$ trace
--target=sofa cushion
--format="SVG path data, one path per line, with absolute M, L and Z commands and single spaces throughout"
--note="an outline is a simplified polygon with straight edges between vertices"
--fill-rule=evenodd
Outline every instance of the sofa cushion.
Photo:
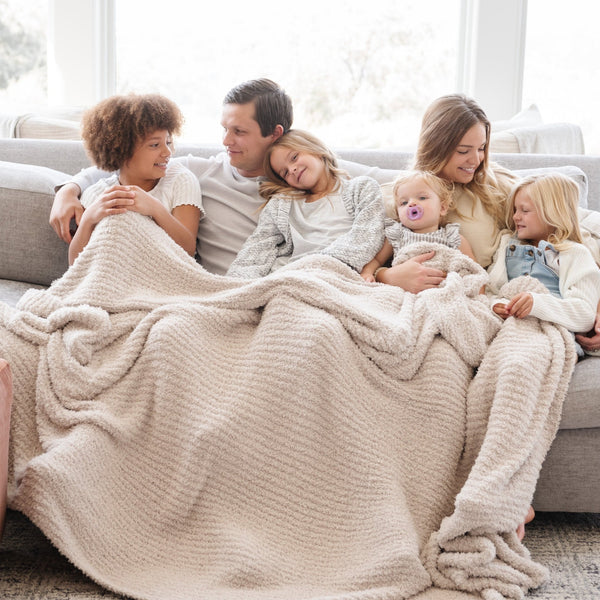
M 49 224 L 49 216 L 54 196 L 54 186 L 69 177 L 64 173 L 43 167 L 18 163 L 0 162 L 0 278 L 9 279 L 35 284 L 48 285 L 55 279 L 62 275 L 68 266 L 68 247 L 56 234 Z
M 46 286 L 6 279 L 0 279 L 0 301 L 14 307 L 25 292 L 29 289 L 33 288 L 40 289 L 44 289 Z
M 538 125 L 544 123 L 538 107 L 536 104 L 531 104 L 530 106 L 522 110 L 508 119 L 491 121 L 491 133 L 500 132 L 521 127 L 529 127 Z
M 578 167 L 570 165 L 564 165 L 566 166 L 554 167 L 543 167 L 527 169 L 519 169 L 511 171 L 520 177 L 523 178 L 533 175 L 539 175 L 555 173 L 560 173 L 573 179 L 578 185 L 580 191 L 579 202 L 579 206 L 583 208 L 588 208 L 588 181 L 587 176 L 583 170 Z
M 490 151 L 496 153 L 520 153 L 553 154 L 567 155 L 584 153 L 584 143 L 582 130 L 578 125 L 569 123 L 552 123 L 527 127 L 523 127 L 492 133 L 490 137 Z
M 567 397 L 564 403 L 560 429 L 583 429 L 600 427 L 600 357 L 593 357 L 589 356 L 577 363 L 571 380 Z

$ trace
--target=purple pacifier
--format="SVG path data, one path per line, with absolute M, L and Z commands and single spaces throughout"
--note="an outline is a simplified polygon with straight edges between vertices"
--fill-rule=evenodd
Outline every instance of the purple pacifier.
M 422 217 L 423 213 L 423 209 L 420 206 L 416 205 L 408 208 L 407 213 L 407 215 L 409 220 L 416 220 Z

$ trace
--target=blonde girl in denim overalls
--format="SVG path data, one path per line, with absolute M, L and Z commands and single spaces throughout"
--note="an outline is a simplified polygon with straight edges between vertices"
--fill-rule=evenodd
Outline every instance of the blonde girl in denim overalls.
M 507 223 L 512 232 L 503 236 L 493 262 L 488 270 L 490 277 L 489 290 L 493 296 L 492 307 L 495 313 L 504 319 L 509 317 L 524 318 L 530 315 L 565 327 L 574 333 L 589 332 L 594 326 L 597 305 L 600 299 L 600 271 L 588 249 L 584 246 L 579 227 L 577 214 L 579 191 L 577 184 L 571 179 L 559 173 L 552 173 L 527 177 L 513 188 L 507 204 Z M 541 281 L 550 293 L 522 292 L 509 299 L 496 297 L 503 284 L 519 276 L 531 276 Z M 582 356 L 584 351 L 579 347 L 577 352 Z

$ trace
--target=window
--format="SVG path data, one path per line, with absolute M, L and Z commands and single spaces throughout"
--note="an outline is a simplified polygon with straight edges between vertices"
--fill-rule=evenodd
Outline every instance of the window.
M 528 0 L 527 31 L 523 88 L 523 105 L 537 104 L 544 122 L 576 122 L 582 129 L 587 154 L 600 154 L 600 120 L 598 116 L 598 99 L 600 95 L 600 39 L 597 33 L 597 25 L 600 19 L 600 5 L 584 0 L 572 0 L 567 4 L 561 0 Z
M 45 105 L 47 96 L 47 81 L 46 34 L 48 18 L 48 0 L 30 0 L 26 2 L 19 0 L 0 0 L 0 13 L 3 17 L 0 21 L 0 101 L 3 112 L 26 112 L 36 106 Z
M 294 127 L 308 129 L 336 148 L 349 146 L 403 148 L 414 146 L 424 109 L 435 97 L 456 90 L 461 0 L 377 0 L 349 5 L 346 0 L 305 0 L 301 3 L 287 5 L 277 0 L 264 0 L 254 3 L 237 0 L 212 4 L 210 12 L 195 0 L 175 0 L 166 11 L 164 2 L 147 0 L 142 11 L 137 0 L 119 0 L 116 4 L 116 42 L 117 92 L 152 91 L 167 95 L 179 104 L 186 117 L 185 137 L 215 143 L 221 140 L 220 115 L 223 96 L 233 86 L 247 79 L 269 77 L 284 87 L 294 101 Z

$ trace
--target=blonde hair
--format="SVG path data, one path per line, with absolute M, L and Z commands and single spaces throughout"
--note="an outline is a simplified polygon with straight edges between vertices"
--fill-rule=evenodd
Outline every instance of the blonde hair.
M 466 184 L 459 184 L 474 200 L 479 199 L 485 209 L 495 220 L 500 229 L 504 228 L 505 209 L 506 199 L 514 176 L 507 170 L 495 165 L 492 173 L 489 157 L 489 145 L 491 125 L 485 113 L 476 101 L 462 94 L 450 94 L 439 98 L 430 105 L 424 114 L 414 164 L 415 169 L 433 172 L 439 176 L 450 159 L 466 133 L 475 125 L 480 124 L 484 126 L 486 137 L 483 159 L 475 171 L 472 181 Z
M 279 147 L 308 153 L 319 158 L 323 161 L 329 181 L 335 190 L 341 178 L 348 178 L 346 172 L 339 168 L 335 154 L 320 140 L 306 131 L 291 129 L 268 147 L 264 161 L 264 170 L 268 181 L 261 182 L 259 189 L 260 195 L 267 200 L 277 194 L 282 193 L 300 198 L 306 196 L 309 192 L 292 187 L 277 173 L 273 169 L 270 161 L 273 151 Z
M 514 212 L 515 200 L 518 193 L 525 190 L 533 203 L 541 221 L 553 229 L 547 241 L 552 243 L 559 252 L 569 246 L 568 241 L 583 243 L 578 218 L 579 188 L 574 180 L 560 173 L 527 176 L 512 188 L 507 204 L 506 221 L 511 230 L 515 233 Z
M 451 208 L 452 204 L 452 187 L 443 179 L 438 176 L 433 172 L 413 170 L 399 175 L 394 181 L 392 191 L 396 211 L 398 207 L 398 192 L 400 187 L 405 184 L 418 180 L 422 180 L 426 186 L 432 189 L 435 194 L 440 198 L 441 207 L 447 210 Z M 444 220 L 442 214 L 440 217 L 440 225 Z M 395 215 L 397 220 L 397 211 Z

